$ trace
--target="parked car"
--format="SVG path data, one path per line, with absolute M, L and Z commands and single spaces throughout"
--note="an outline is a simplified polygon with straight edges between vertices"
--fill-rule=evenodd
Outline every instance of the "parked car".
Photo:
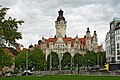
M 28 72 L 28 75 L 32 75 L 33 73 L 33 72 L 29 70 L 25 70 L 22 74 L 23 75 L 25 76 Z
M 6 77 L 10 77 L 15 76 L 17 75 L 13 72 L 6 72 L 4 76 Z

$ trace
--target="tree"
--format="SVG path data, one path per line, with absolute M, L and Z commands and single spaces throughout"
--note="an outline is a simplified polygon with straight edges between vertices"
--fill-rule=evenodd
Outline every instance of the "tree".
M 85 65 L 86 61 L 85 63 L 86 60 L 84 56 L 82 54 L 76 53 L 74 56 L 74 64 L 77 68 L 77 66 L 81 66 Z
M 96 53 L 93 51 L 87 51 L 85 55 L 84 55 L 86 59 L 86 63 L 87 61 L 86 65 L 91 66 L 92 66 L 96 65 L 97 61 L 97 53 Z
M 34 49 L 29 51 L 28 54 L 29 52 L 29 67 L 31 68 L 35 67 L 36 69 L 45 70 L 43 69 L 47 66 L 46 65 L 45 55 L 44 55 L 42 50 L 36 47 Z
M 101 68 L 106 62 L 106 53 L 104 52 L 97 52 L 97 53 L 99 56 L 99 65 L 101 65 Z
M 0 8 L 0 47 L 4 47 L 5 46 L 8 44 L 10 46 L 18 46 L 17 42 L 16 41 L 16 40 L 21 39 L 22 39 L 21 33 L 19 32 L 18 31 L 18 25 L 20 25 L 25 21 L 20 20 L 17 20 L 14 18 L 9 17 L 8 19 L 4 19 L 7 17 L 5 17 L 7 13 L 6 13 L 9 8 Z
M 24 50 L 25 51 L 21 51 L 20 54 L 19 53 L 16 57 L 15 64 L 16 68 L 20 68 L 25 69 L 26 63 L 26 51 Z
M 69 52 L 65 52 L 63 55 L 62 59 L 61 63 L 62 61 L 62 66 L 63 68 L 67 66 L 70 67 L 71 65 L 71 56 Z
M 13 65 L 14 61 L 13 57 L 3 48 L 0 48 L 0 69 L 1 71 L 4 66 L 11 67 Z
M 34 67 L 35 67 L 35 69 L 43 70 L 46 66 L 46 64 L 45 55 L 44 55 L 42 50 L 36 47 L 32 50 L 28 50 L 28 68 L 31 69 Z M 20 68 L 25 69 L 26 65 L 26 49 L 25 51 L 21 51 L 19 55 L 17 55 L 16 60 L 15 62 L 17 63 L 15 64 L 17 68 L 18 68 L 22 67 Z
M 51 66 L 52 64 L 52 69 L 57 68 L 59 64 L 59 60 L 58 55 L 56 52 L 51 52 L 51 59 L 52 57 L 51 61 L 52 59 Z M 50 63 L 50 53 L 47 58 L 47 66 L 49 69 Z

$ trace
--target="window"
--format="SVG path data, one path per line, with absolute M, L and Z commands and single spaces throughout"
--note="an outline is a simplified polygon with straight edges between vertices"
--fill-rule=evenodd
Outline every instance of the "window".
M 117 49 L 119 49 L 119 43 L 117 43 Z
M 82 40 L 81 43 L 82 45 Z
M 118 49 L 117 51 L 117 55 L 120 55 L 120 51 Z
M 118 30 L 116 32 L 118 35 Z
M 120 40 L 120 37 L 118 37 L 118 40 Z
M 119 61 L 120 59 L 120 57 L 116 57 L 118 58 Z

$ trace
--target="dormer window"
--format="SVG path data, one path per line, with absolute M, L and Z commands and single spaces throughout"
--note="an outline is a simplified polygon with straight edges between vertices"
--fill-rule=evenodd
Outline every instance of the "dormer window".
M 81 43 L 82 45 L 82 40 Z

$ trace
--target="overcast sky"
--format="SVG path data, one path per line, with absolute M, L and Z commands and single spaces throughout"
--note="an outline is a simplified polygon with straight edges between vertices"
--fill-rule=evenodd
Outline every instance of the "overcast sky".
M 98 35 L 98 43 L 100 44 L 104 43 L 106 34 L 109 30 L 109 23 L 116 17 L 120 17 L 120 0 L 0 0 L 0 5 L 2 5 L 4 7 L 8 7 L 11 9 L 7 12 L 8 14 L 8 15 L 19 20 L 23 20 L 26 22 L 21 26 L 19 27 L 19 31 L 22 32 L 23 39 L 18 41 L 20 43 L 24 45 L 24 47 L 28 47 L 30 44 L 34 44 L 37 43 L 41 38 L 43 34 L 45 38 L 47 38 L 51 36 L 53 37 L 55 34 L 55 22 L 58 15 L 58 10 L 60 10 L 60 4 L 61 6 L 61 7 L 64 12 L 64 16 L 67 22 L 67 36 L 75 38 L 74 37 L 78 34 L 79 37 L 84 37 L 84 36 L 86 32 L 86 28 L 89 27 L 91 32 L 91 35 L 93 35 L 94 30 L 96 30 Z

